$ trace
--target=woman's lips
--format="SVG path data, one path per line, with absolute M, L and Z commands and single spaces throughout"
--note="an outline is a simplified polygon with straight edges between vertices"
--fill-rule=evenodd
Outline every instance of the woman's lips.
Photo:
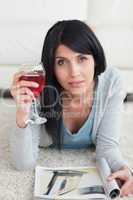
M 85 82 L 83 81 L 73 81 L 68 83 L 70 84 L 68 85 L 71 85 L 73 87 L 79 87 Z

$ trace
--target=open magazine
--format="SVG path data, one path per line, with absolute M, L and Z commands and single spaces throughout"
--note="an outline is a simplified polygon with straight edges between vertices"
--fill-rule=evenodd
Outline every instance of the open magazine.
M 37 166 L 35 172 L 35 180 L 34 193 L 35 199 L 49 199 L 58 200 L 62 199 L 75 200 L 96 199 L 100 200 L 105 199 L 113 199 L 119 196 L 120 194 L 120 189 L 117 182 L 114 180 L 110 182 L 107 181 L 107 177 L 111 172 L 109 167 L 108 164 L 104 158 L 97 162 L 96 166 L 84 167 L 59 168 L 48 168 Z

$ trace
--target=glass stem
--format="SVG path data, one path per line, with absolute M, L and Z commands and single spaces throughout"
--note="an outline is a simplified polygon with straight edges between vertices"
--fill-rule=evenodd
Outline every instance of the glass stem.
M 37 102 L 36 98 L 34 98 L 33 103 L 33 107 L 35 115 L 39 116 L 37 108 Z

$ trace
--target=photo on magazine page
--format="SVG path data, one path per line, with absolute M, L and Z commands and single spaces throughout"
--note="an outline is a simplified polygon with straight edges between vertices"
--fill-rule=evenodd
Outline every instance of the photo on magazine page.
M 71 200 L 82 199 L 107 199 L 107 196 L 106 196 L 104 187 L 101 179 L 96 168 L 96 167 L 75 168 L 67 169 L 67 168 L 50 169 L 38 166 L 36 169 L 35 180 L 35 189 L 34 193 L 35 197 L 46 199 L 67 199 Z

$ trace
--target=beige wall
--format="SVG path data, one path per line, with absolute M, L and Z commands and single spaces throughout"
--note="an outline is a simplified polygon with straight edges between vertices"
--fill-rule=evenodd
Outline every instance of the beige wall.
M 40 62 L 40 59 L 43 41 L 46 33 L 50 26 L 59 20 L 71 18 L 75 18 L 85 20 L 87 19 L 87 0 L 14 0 L 8 1 L 10 0 L 3 0 L 5 1 L 0 0 L 0 59 L 0 64 L 7 64 L 30 63 L 36 63 Z
M 88 0 L 88 24 L 92 25 L 94 27 L 97 34 L 104 47 L 107 56 L 108 64 L 120 67 L 127 68 L 133 68 L 133 10 L 132 12 L 133 6 L 133 1 L 131 0 L 99 0 L 101 1 L 95 0 Z

